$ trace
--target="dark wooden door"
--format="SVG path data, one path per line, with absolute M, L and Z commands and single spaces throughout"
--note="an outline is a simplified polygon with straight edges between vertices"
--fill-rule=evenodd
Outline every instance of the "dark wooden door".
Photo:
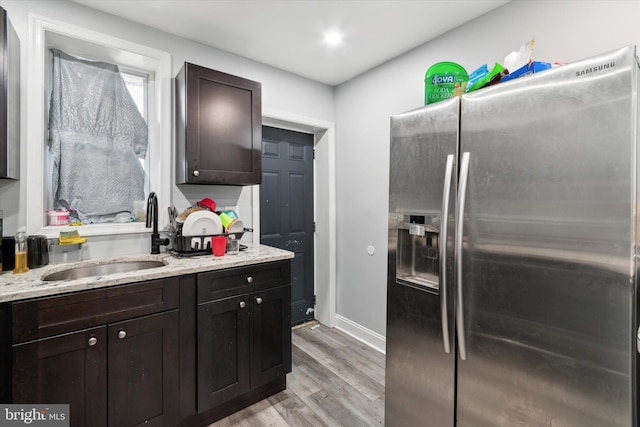
M 291 263 L 292 272 L 291 281 L 292 285 L 291 312 L 292 325 L 314 319 L 314 228 L 313 183 L 313 135 L 270 127 L 263 125 L 262 170 L 262 183 L 260 189 L 260 219 L 261 243 L 294 252 L 295 256 Z
M 203 412 L 250 390 L 250 347 L 249 312 L 250 308 L 249 293 L 237 296 L 198 305 L 197 324 L 198 348 L 197 359 L 198 371 L 197 386 L 198 412 Z
M 36 404 L 70 404 L 70 427 L 107 426 L 107 327 L 100 327 L 39 340 L 13 346 L 13 364 L 14 368 L 12 380 L 13 403 Z
M 285 286 L 251 294 L 251 387 L 255 388 L 284 375 L 291 371 L 291 312 L 289 308 L 291 300 L 291 286 Z
M 178 421 L 179 362 L 178 355 L 179 316 L 176 310 L 116 323 L 108 327 L 109 348 L 108 353 L 108 364 L 109 426 L 118 427 L 139 425 L 152 426 L 176 425 Z

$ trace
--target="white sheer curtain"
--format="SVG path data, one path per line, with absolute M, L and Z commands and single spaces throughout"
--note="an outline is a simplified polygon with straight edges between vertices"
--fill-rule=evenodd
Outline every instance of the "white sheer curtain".
M 129 93 L 116 65 L 103 62 L 94 62 L 76 58 L 57 49 L 52 49 L 53 58 L 52 71 L 52 88 L 49 118 L 49 147 L 54 163 L 53 180 L 54 208 L 74 210 L 84 223 L 110 222 L 118 213 L 134 211 L 134 201 L 144 201 L 145 173 L 139 160 L 145 158 L 148 142 L 148 127 Z

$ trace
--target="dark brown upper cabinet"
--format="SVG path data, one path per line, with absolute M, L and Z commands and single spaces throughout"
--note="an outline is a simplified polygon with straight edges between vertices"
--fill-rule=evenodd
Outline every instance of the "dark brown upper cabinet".
M 10 22 L 4 9 L 0 8 L 0 178 L 19 179 L 20 171 L 19 165 L 20 161 L 20 42 L 16 32 Z
M 185 63 L 176 78 L 177 120 L 176 153 L 176 184 L 204 184 L 249 185 L 260 183 L 262 174 L 261 161 L 261 84 L 256 82 L 189 63 Z

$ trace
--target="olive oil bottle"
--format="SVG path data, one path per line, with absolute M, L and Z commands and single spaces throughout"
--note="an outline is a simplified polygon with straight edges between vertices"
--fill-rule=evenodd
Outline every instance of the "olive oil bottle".
M 27 238 L 26 227 L 20 227 L 16 233 L 15 242 L 15 264 L 13 272 L 15 274 L 24 273 L 29 270 L 28 266 L 27 247 Z

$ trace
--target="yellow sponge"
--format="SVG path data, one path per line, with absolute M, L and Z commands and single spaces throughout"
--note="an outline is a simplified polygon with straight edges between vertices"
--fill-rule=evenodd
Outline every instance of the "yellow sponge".
M 59 245 L 76 244 L 83 243 L 88 240 L 84 237 L 79 236 L 77 229 L 72 231 L 61 231 L 59 237 Z

